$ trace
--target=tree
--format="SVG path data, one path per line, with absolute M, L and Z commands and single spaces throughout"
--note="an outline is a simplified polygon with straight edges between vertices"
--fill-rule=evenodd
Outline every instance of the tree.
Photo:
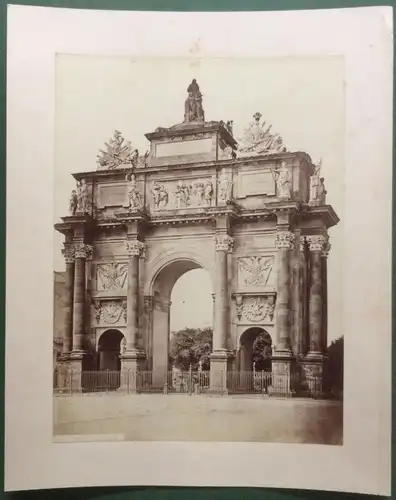
M 333 340 L 328 348 L 327 355 L 327 359 L 325 373 L 325 378 L 326 384 L 329 390 L 333 393 L 338 395 L 342 393 L 343 389 L 343 378 L 344 356 L 344 337 L 342 336 L 334 340 Z
M 272 354 L 271 339 L 268 334 L 264 333 L 260 333 L 256 338 L 253 343 L 253 362 L 255 363 L 255 367 L 257 371 L 271 371 L 271 362 Z
M 178 368 L 182 370 L 188 370 L 190 366 L 193 370 L 197 370 L 199 361 L 202 361 L 202 370 L 208 370 L 210 365 L 209 356 L 212 351 L 212 341 L 213 333 L 212 328 L 208 327 L 203 329 L 185 328 L 179 331 L 174 332 L 170 340 L 170 362 L 173 363 Z

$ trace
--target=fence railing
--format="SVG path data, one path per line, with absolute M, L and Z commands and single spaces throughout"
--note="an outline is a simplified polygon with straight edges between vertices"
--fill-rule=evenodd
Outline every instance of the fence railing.
M 253 394 L 267 396 L 287 397 L 298 396 L 314 398 L 323 398 L 327 396 L 323 389 L 322 378 L 298 373 L 288 374 L 263 371 L 230 371 L 226 374 L 219 373 L 211 380 L 210 371 L 174 371 L 165 373 L 161 372 L 124 370 L 120 371 L 105 370 L 101 371 L 82 371 L 57 368 L 54 373 L 54 392 L 60 394 L 68 394 L 78 392 L 88 393 L 107 392 L 136 393 L 191 394 L 202 394 L 214 392 L 225 394 Z

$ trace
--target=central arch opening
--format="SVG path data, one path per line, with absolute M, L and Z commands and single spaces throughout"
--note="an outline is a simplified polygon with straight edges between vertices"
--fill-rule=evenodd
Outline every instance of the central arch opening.
M 169 264 L 160 272 L 155 281 L 154 288 L 152 367 L 154 385 L 163 385 L 167 380 L 168 374 L 175 372 L 209 370 L 209 356 L 212 351 L 213 327 L 213 290 L 211 278 L 208 272 L 195 262 L 190 260 L 178 260 Z

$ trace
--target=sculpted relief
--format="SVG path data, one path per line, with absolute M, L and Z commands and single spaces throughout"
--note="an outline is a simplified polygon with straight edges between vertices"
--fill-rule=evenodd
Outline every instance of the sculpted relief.
M 172 181 L 161 183 L 154 181 L 151 189 L 152 197 L 152 205 L 155 210 L 169 210 L 191 208 L 208 207 L 212 205 L 214 196 L 214 181 L 211 179 L 199 179 L 191 181 L 181 180 L 172 183 Z
M 237 315 L 239 321 L 252 323 L 267 322 L 273 322 L 275 309 L 275 299 L 273 296 L 255 297 L 243 297 L 242 295 L 238 295 L 235 299 Z
M 126 323 L 127 315 L 126 301 L 119 301 L 115 300 L 109 301 L 103 301 L 97 300 L 94 302 L 95 312 L 95 316 L 97 324 L 109 325 L 113 325 L 119 323 Z
M 126 283 L 127 273 L 127 264 L 112 262 L 114 263 L 102 264 L 97 264 L 97 287 L 98 291 L 113 291 L 122 290 L 126 289 L 127 281 Z
M 270 283 L 274 262 L 274 256 L 267 257 L 261 256 L 252 256 L 250 257 L 243 257 L 238 259 L 238 264 L 239 282 L 246 286 L 264 286 Z

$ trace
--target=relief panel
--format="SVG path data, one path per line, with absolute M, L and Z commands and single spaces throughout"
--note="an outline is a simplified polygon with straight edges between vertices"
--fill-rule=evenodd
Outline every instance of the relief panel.
M 114 263 L 98 264 L 96 267 L 97 271 L 96 275 L 97 281 L 97 291 L 115 291 L 126 290 L 127 286 L 127 263 L 120 263 L 112 262 Z
M 236 309 L 238 321 L 242 323 L 273 323 L 274 319 L 275 305 L 275 296 L 250 296 L 237 295 L 235 298 Z
M 274 270 L 275 256 L 249 256 L 247 257 L 241 257 L 237 259 L 238 273 L 238 286 L 245 287 L 258 287 L 272 286 L 274 283 Z
M 172 210 L 195 208 L 203 208 L 212 206 L 214 203 L 215 178 L 206 177 L 201 179 L 190 179 L 175 181 L 163 181 L 165 182 L 154 181 L 151 185 L 151 193 L 150 206 L 153 211 Z
M 94 317 L 97 325 L 126 325 L 127 317 L 127 304 L 125 300 L 122 301 L 118 300 L 94 300 L 94 308 L 95 312 Z

